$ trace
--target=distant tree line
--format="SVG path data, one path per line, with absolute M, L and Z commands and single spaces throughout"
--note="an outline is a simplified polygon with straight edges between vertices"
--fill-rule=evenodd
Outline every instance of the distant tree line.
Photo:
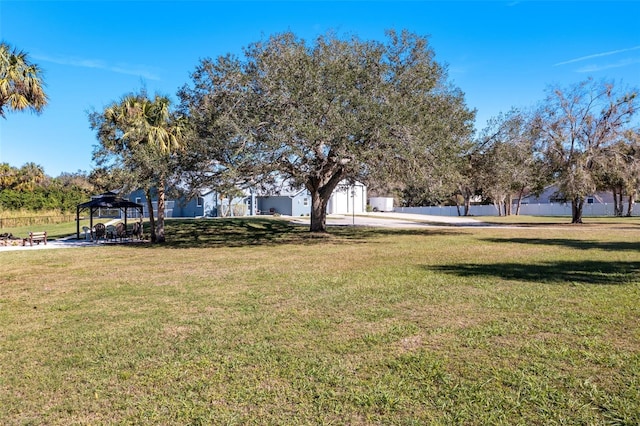
M 71 173 L 64 173 L 55 178 L 47 176 L 42 167 L 33 163 L 28 163 L 19 168 L 13 167 L 6 163 L 0 163 L 0 210 L 25 210 L 29 211 L 58 210 L 62 213 L 68 213 L 75 212 L 77 204 L 87 201 L 100 186 L 91 181 L 96 178 L 83 172 Z
M 638 108 L 638 92 L 637 88 L 622 90 L 615 88 L 612 82 L 589 79 L 567 88 L 551 87 L 547 96 L 540 106 L 530 111 L 512 110 L 491 120 L 488 126 L 471 141 L 458 177 L 459 187 L 456 194 L 464 205 L 464 214 L 469 214 L 470 200 L 475 197 L 494 203 L 501 215 L 518 214 L 520 200 L 526 193 L 539 194 L 546 185 L 555 184 L 558 189 L 555 199 L 572 204 L 572 223 L 581 223 L 583 207 L 587 196 L 592 195 L 598 191 L 611 191 L 614 197 L 616 215 L 623 216 L 625 209 L 623 202 L 626 198 L 626 214 L 630 216 L 640 187 L 640 132 L 633 120 Z M 515 212 L 511 212 L 514 196 L 518 201 Z

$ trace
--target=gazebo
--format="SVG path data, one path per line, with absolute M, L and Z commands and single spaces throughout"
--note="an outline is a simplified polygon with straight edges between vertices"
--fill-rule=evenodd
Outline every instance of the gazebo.
M 77 205 L 76 219 L 77 229 L 77 239 L 80 239 L 80 212 L 88 209 L 90 213 L 90 228 L 93 229 L 93 214 L 101 208 L 118 209 L 124 213 L 124 223 L 126 228 L 127 220 L 127 209 L 137 209 L 141 218 L 143 215 L 143 205 L 133 202 L 117 196 L 117 194 L 113 192 L 107 192 L 99 195 L 92 196 L 90 201 Z

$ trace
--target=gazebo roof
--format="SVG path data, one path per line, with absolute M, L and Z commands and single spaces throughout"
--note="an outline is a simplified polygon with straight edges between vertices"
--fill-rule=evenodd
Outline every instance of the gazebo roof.
M 142 205 L 119 197 L 114 192 L 108 192 L 103 194 L 92 196 L 92 199 L 90 201 L 83 203 L 77 205 L 78 210 L 89 208 L 99 207 L 108 208 L 133 208 L 142 209 L 143 207 Z

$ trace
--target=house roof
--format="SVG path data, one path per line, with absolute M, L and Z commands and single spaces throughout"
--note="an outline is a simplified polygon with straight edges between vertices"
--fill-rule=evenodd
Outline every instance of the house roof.
M 538 195 L 532 193 L 522 197 L 522 202 L 540 202 L 544 203 L 559 202 L 567 202 L 567 200 L 563 200 L 564 196 L 560 191 L 558 184 L 553 184 L 545 187 L 543 191 Z M 599 191 L 587 195 L 584 199 L 593 198 L 598 203 L 606 204 L 610 198 L 610 194 L 605 191 Z

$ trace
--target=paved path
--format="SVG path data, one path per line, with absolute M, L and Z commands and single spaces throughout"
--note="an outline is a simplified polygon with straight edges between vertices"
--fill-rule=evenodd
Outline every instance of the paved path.
M 11 251 L 24 251 L 52 249 L 71 248 L 93 246 L 93 247 L 104 244 L 102 242 L 98 243 L 87 240 L 76 240 L 74 236 L 55 240 L 53 241 L 47 241 L 47 244 L 42 243 L 31 246 L 28 243 L 24 246 L 0 246 L 0 252 Z
M 75 234 L 70 236 L 50 241 L 47 241 L 47 244 L 42 243 L 31 246 L 27 244 L 24 246 L 0 246 L 0 253 L 5 251 L 40 250 L 49 249 L 72 248 L 85 247 L 89 246 L 94 247 L 103 244 L 103 242 L 96 242 L 83 239 L 77 240 Z M 105 223 L 105 225 L 113 224 L 119 222 L 118 218 Z M 85 234 L 81 232 L 82 237 Z

